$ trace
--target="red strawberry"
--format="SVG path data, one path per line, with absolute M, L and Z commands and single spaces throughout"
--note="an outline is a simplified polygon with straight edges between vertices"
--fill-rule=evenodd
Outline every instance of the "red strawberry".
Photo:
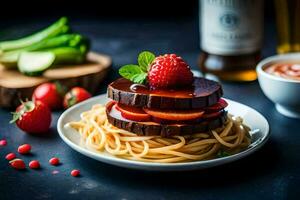
M 72 106 L 89 98 L 92 96 L 88 91 L 80 87 L 73 87 L 64 97 L 63 105 L 65 109 L 66 109 Z
M 57 109 L 61 108 L 62 104 L 63 88 L 60 84 L 56 83 L 45 83 L 40 85 L 34 90 L 32 98 L 36 101 L 38 100 L 43 102 L 44 103 L 49 106 L 50 109 Z
M 16 122 L 17 126 L 22 130 L 29 133 L 44 133 L 48 131 L 51 123 L 51 113 L 49 108 L 47 105 L 40 101 L 25 101 L 27 102 L 22 102 L 22 104 L 21 105 L 17 107 L 16 112 L 13 113 L 13 119 L 9 122 L 12 123 Z
M 148 73 L 148 81 L 151 89 L 166 88 L 172 88 L 176 87 L 181 86 L 191 85 L 193 81 L 193 75 L 191 71 L 189 66 L 186 64 L 182 58 L 174 54 L 164 54 L 166 55 L 156 57 L 152 63 L 150 67 L 150 69 Z

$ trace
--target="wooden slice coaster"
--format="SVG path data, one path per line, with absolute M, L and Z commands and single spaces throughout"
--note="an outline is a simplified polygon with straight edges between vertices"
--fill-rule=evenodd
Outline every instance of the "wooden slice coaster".
M 0 107 L 4 107 L 9 108 L 15 107 L 20 104 L 20 99 L 31 99 L 32 93 L 37 86 L 43 83 L 51 81 L 58 81 L 62 84 L 69 88 L 76 86 L 82 87 L 86 89 L 91 93 L 95 93 L 101 82 L 105 77 L 110 67 L 112 62 L 110 57 L 106 55 L 100 54 L 94 52 L 90 52 L 87 56 L 87 63 L 81 64 L 79 65 L 61 66 L 47 70 L 42 76 L 36 77 L 25 76 L 17 70 L 11 70 L 7 69 L 2 65 L 0 63 Z

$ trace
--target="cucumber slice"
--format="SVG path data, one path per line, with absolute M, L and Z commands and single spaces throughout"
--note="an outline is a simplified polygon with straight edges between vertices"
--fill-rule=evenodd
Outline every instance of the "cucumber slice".
M 19 71 L 29 76 L 36 76 L 40 75 L 54 63 L 55 59 L 55 54 L 51 52 L 22 52 L 20 55 L 18 62 L 18 67 Z
M 4 65 L 7 68 L 16 68 L 17 66 L 17 61 L 19 57 L 19 51 L 14 51 L 16 52 L 10 52 L 1 54 L 0 57 L 0 63 Z

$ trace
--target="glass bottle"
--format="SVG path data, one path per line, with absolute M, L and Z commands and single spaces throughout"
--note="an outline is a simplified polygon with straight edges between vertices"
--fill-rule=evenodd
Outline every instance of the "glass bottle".
M 201 51 L 199 62 L 201 71 L 205 74 L 213 74 L 222 80 L 235 81 L 251 81 L 256 80 L 257 76 L 255 70 L 256 65 L 260 59 L 261 53 L 263 34 L 263 0 L 200 0 L 200 17 Z

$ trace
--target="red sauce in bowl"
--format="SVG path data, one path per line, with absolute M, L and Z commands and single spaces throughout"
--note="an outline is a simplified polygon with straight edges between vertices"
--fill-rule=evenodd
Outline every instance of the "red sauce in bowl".
M 284 63 L 277 63 L 279 64 L 274 64 L 264 69 L 264 71 L 265 71 L 270 74 L 284 78 L 289 79 L 300 81 L 300 64 Z

